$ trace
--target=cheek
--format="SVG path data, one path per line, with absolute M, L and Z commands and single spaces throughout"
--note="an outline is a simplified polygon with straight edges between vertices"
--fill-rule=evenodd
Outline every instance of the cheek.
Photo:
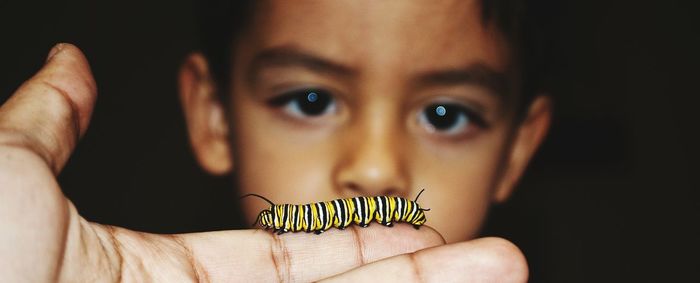
M 440 153 L 433 152 L 437 149 L 423 149 L 424 154 L 417 155 L 413 159 L 419 162 L 413 174 L 418 186 L 427 189 L 419 201 L 422 207 L 431 208 L 431 211 L 426 212 L 427 224 L 441 233 L 447 242 L 454 242 L 468 240 L 478 236 L 479 230 L 491 203 L 493 191 L 497 180 L 503 143 L 495 137 L 489 141 L 480 144 L 474 143 L 469 147 L 465 146 L 458 150 L 454 150 L 448 154 L 444 152 Z
M 321 138 L 310 136 L 296 135 L 286 130 L 279 128 L 279 123 L 268 117 L 260 106 L 252 105 L 243 101 L 236 101 L 239 105 L 234 108 L 233 154 L 234 158 L 234 169 L 237 179 L 240 194 L 255 193 L 266 197 L 277 204 L 289 203 L 299 204 L 334 198 L 329 179 L 332 166 L 328 146 L 324 146 Z M 269 206 L 266 202 L 258 200 L 254 201 L 250 198 L 242 202 L 246 219 L 254 220 L 255 216 L 263 209 Z
M 476 195 L 470 198 L 460 198 L 458 202 L 457 198 L 441 201 L 441 205 L 431 207 L 431 211 L 426 212 L 427 224 L 437 230 L 445 239 L 449 243 L 463 241 L 473 239 L 478 235 L 479 229 L 486 214 L 489 199 Z
M 430 181 L 424 181 L 432 186 L 425 192 L 431 192 L 420 202 L 422 206 L 432 209 L 426 215 L 428 220 L 427 224 L 441 233 L 447 242 L 453 242 L 467 240 L 476 237 L 491 201 L 492 181 L 492 173 L 487 170 L 470 171 L 452 174 L 446 172 L 436 173 L 431 176 L 443 176 L 439 178 L 432 177 Z

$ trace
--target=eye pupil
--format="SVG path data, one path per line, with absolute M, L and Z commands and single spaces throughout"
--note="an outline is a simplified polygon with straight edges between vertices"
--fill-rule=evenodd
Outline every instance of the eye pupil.
M 459 110 L 454 107 L 447 105 L 430 105 L 427 110 L 426 117 L 428 121 L 435 129 L 439 130 L 443 130 L 448 129 L 454 126 L 459 116 Z
M 302 89 L 288 92 L 273 98 L 267 101 L 268 105 L 274 108 L 279 108 L 284 112 L 298 118 L 303 118 L 313 116 L 319 116 L 334 113 L 336 106 L 336 101 L 334 97 L 330 92 L 320 89 Z
M 307 96 L 307 100 L 310 102 L 314 102 L 318 99 L 318 95 L 314 92 L 310 92 Z
M 435 110 L 436 114 L 440 116 L 445 116 L 447 111 L 446 110 L 444 106 L 438 106 Z
M 299 99 L 298 101 L 300 110 L 306 115 L 315 116 L 319 115 L 324 113 L 332 102 L 330 95 L 320 92 L 310 92 L 305 95 L 305 99 Z

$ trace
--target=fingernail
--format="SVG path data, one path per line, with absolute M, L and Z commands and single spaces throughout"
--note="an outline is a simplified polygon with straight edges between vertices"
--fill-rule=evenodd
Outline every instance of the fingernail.
M 47 57 L 45 62 L 47 62 L 51 60 L 51 58 L 52 58 L 61 51 L 63 50 L 64 44 L 65 43 L 58 43 L 51 49 Z

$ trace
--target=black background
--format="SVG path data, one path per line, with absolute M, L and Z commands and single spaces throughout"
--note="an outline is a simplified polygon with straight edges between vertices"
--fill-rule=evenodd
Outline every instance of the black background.
M 696 120 L 699 45 L 697 13 L 699 8 L 690 1 L 657 1 L 653 4 L 634 1 L 563 1 L 555 36 L 553 92 L 556 96 L 555 121 L 550 134 L 510 202 L 494 208 L 483 234 L 506 237 L 521 247 L 529 260 L 532 282 L 661 282 L 698 282 L 700 266 L 698 256 L 699 188 L 695 173 L 698 141 Z M 231 180 L 211 177 L 200 170 L 190 152 L 176 90 L 176 72 L 185 55 L 197 47 L 194 7 L 190 1 L 153 2 L 125 0 L 119 1 L 1 1 L 0 11 L 0 102 L 4 100 L 41 66 L 48 50 L 57 42 L 70 42 L 80 46 L 90 61 L 100 91 L 91 127 L 59 179 L 65 192 L 86 219 L 143 231 L 165 233 L 229 229 L 240 227 Z

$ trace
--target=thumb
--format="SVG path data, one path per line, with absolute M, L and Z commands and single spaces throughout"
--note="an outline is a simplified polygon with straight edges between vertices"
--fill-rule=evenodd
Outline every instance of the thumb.
M 55 174 L 60 171 L 68 159 L 78 140 L 86 132 L 93 109 L 96 96 L 96 85 L 86 58 L 78 48 L 70 44 L 60 43 L 51 50 L 44 66 L 37 74 L 23 84 L 0 109 L 0 145 L 24 148 L 29 150 L 42 157 Z

